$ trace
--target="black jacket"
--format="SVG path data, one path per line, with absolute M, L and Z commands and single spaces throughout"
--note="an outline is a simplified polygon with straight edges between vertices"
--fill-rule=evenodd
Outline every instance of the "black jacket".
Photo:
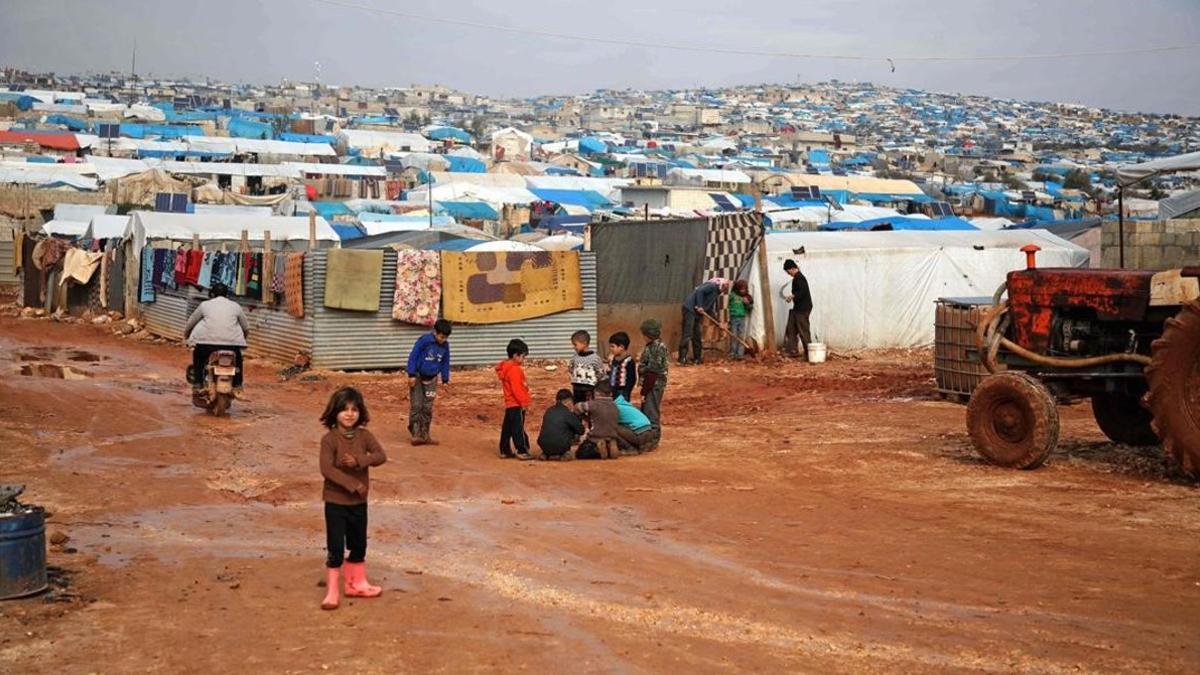
M 793 302 L 793 310 L 802 313 L 808 313 L 812 311 L 813 305 L 808 283 L 806 278 L 802 273 L 798 273 L 792 278 L 791 293 L 794 297 Z
M 544 415 L 537 440 L 539 447 L 544 451 L 553 454 L 561 454 L 571 448 L 576 438 L 585 432 L 580 418 L 569 408 L 556 404 L 547 409 Z

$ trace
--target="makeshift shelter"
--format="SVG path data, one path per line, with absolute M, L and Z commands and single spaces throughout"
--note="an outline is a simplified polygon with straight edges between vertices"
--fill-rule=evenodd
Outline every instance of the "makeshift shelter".
M 814 306 L 811 321 L 813 336 L 835 350 L 921 346 L 931 344 L 934 338 L 934 303 L 938 298 L 991 296 L 1011 271 L 1025 268 L 1025 256 L 1019 249 L 1029 243 L 1041 246 L 1037 264 L 1042 267 L 1087 267 L 1088 251 L 1043 230 L 1012 230 L 994 232 L 938 231 L 826 232 L 771 233 L 766 236 L 769 287 L 761 286 L 757 255 L 753 257 L 745 273 L 758 306 L 772 302 L 776 337 L 781 343 L 789 307 L 784 297 L 790 290 L 791 279 L 783 270 L 784 260 L 794 259 L 808 279 Z M 762 343 L 765 337 L 764 311 L 756 310 L 749 319 L 749 335 Z
M 161 169 L 155 168 L 114 179 L 114 201 L 118 204 L 128 204 L 146 206 L 154 206 L 156 195 L 160 193 L 181 193 L 191 195 L 192 183 L 185 180 L 177 179 Z

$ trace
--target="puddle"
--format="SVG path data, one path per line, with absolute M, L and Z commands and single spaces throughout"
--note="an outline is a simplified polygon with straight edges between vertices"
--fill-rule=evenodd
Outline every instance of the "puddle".
M 37 363 L 35 364 L 28 364 L 20 366 L 20 375 L 25 376 L 47 378 L 53 379 L 80 380 L 89 378 L 91 375 L 85 372 L 69 366 L 47 363 Z
M 18 353 L 18 360 L 22 362 L 37 362 L 55 358 L 59 350 L 47 348 L 35 348 L 27 352 Z M 66 350 L 63 355 L 68 360 L 73 362 L 92 363 L 97 363 L 108 358 L 96 354 L 80 350 Z

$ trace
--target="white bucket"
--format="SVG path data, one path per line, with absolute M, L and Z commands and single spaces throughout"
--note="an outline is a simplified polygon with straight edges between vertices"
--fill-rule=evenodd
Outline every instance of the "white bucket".
M 825 363 L 827 352 L 825 343 L 814 342 L 809 344 L 807 347 L 808 363 Z

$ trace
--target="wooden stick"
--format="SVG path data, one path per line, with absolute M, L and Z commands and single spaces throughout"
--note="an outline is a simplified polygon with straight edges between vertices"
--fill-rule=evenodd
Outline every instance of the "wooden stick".
M 763 317 L 765 325 L 765 341 L 764 348 L 767 353 L 775 352 L 777 348 L 777 337 L 775 331 L 774 314 L 773 310 L 774 294 L 769 277 L 766 230 L 764 219 L 761 210 L 761 193 L 755 189 L 756 215 L 761 234 L 760 233 L 757 257 L 759 265 L 759 279 L 764 297 L 760 299 L 763 312 Z
M 249 248 L 248 231 L 244 229 L 241 231 L 240 242 L 240 252 L 247 252 L 251 249 Z
M 312 251 L 316 250 L 316 211 L 309 211 L 309 250 Z
M 198 233 L 193 233 L 192 238 L 192 246 L 193 250 L 200 250 L 200 241 Z
M 267 303 L 274 303 L 274 297 L 271 281 L 274 271 L 274 255 L 271 245 L 271 234 L 269 230 L 265 230 L 263 234 L 263 269 L 261 278 L 262 284 L 262 293 L 263 301 Z

